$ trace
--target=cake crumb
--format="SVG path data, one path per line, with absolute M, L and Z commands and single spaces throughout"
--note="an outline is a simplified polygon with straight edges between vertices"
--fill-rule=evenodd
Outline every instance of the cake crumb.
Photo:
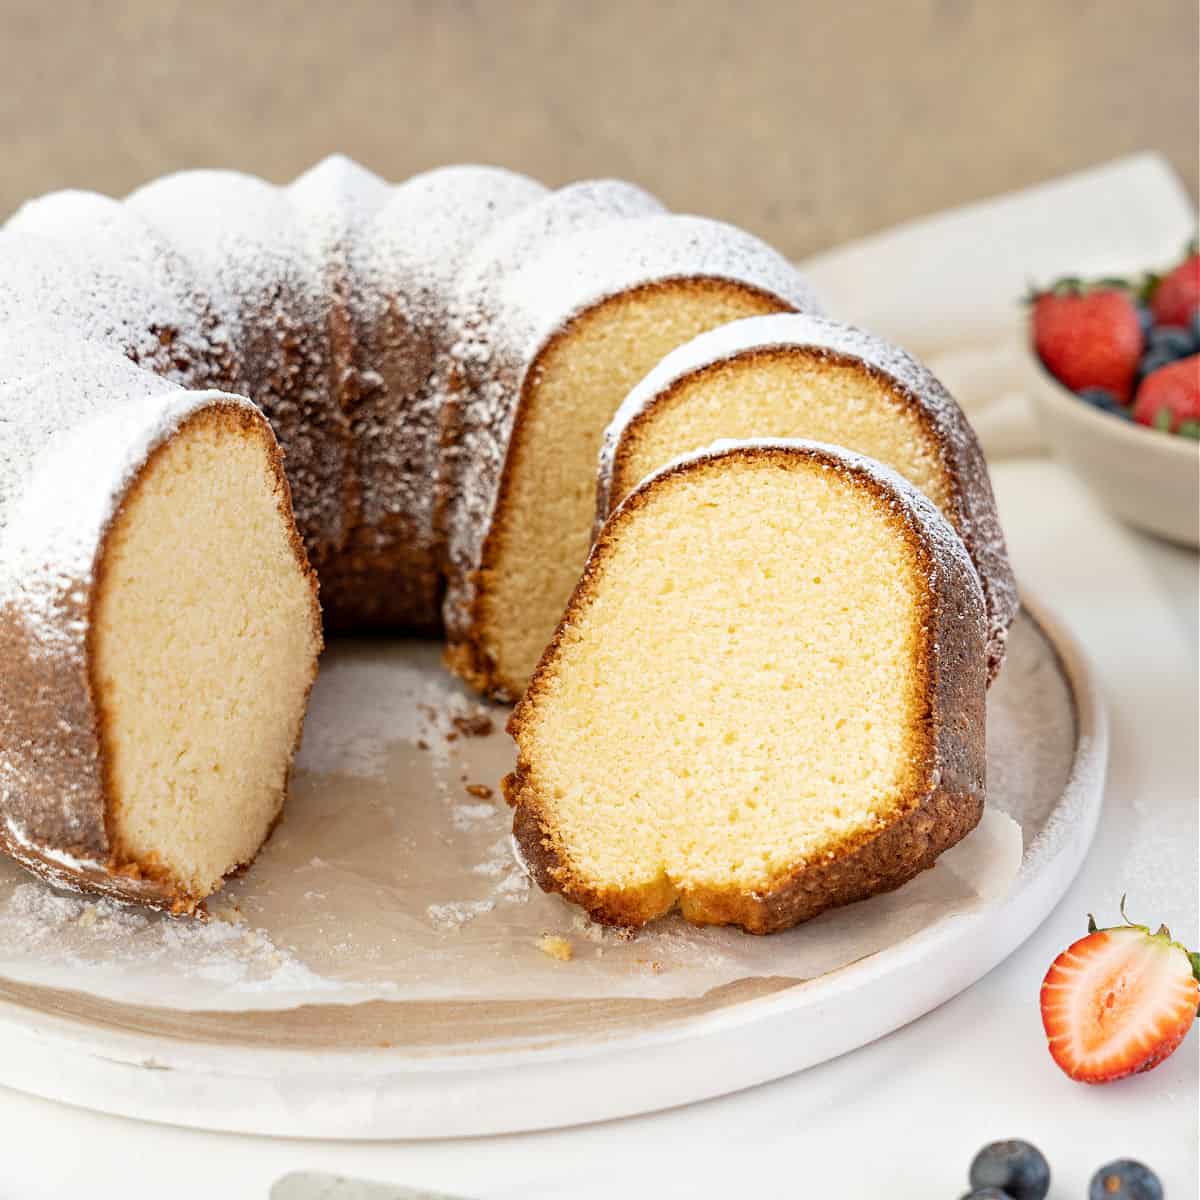
M 96 925 L 98 918 L 98 914 L 95 905 L 88 903 L 80 914 L 77 923 L 82 928 L 91 928 Z
M 487 737 L 494 731 L 494 721 L 480 709 L 470 714 L 452 716 L 452 723 L 457 731 L 467 737 Z
M 445 733 L 445 740 L 448 742 L 453 742 L 457 741 L 459 736 L 458 732 L 452 730 Z
M 423 738 L 419 738 L 416 742 L 417 748 L 423 751 L 427 751 L 429 748 L 429 744 L 427 740 Z
M 543 934 L 536 944 L 540 951 L 550 957 L 563 962 L 571 961 L 574 953 L 572 943 L 566 938 L 560 935 L 552 934 Z
M 228 924 L 237 925 L 243 923 L 245 919 L 236 903 L 231 902 L 213 910 L 212 915 L 219 921 Z
M 494 793 L 492 788 L 486 785 L 480 784 L 468 784 L 465 789 L 468 794 L 481 799 L 489 799 L 493 797 Z

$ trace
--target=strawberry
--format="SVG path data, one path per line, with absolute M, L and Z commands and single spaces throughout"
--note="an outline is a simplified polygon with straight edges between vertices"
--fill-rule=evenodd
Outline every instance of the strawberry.
M 1089 917 L 1089 933 L 1058 956 L 1047 973 L 1040 994 L 1042 1018 L 1052 1057 L 1067 1075 L 1077 1081 L 1096 1084 L 1108 1082 L 1151 1069 L 1169 1056 L 1185 1037 L 1200 1007 L 1200 957 L 1173 941 L 1165 925 L 1152 935 L 1149 927 L 1131 924 L 1100 930 Z
M 1035 349 L 1047 369 L 1072 392 L 1091 387 L 1106 388 L 1121 404 L 1129 401 L 1143 345 L 1143 333 L 1135 301 L 1128 289 L 1105 282 L 1087 287 L 1077 280 L 1069 279 L 1057 282 L 1051 290 L 1033 294 L 1032 332 Z
M 1150 306 L 1155 322 L 1161 326 L 1187 327 L 1193 314 L 1200 309 L 1200 255 L 1193 248 L 1188 257 L 1168 274 L 1155 284 L 1150 299 Z
M 1133 407 L 1133 418 L 1142 424 L 1169 431 L 1195 437 L 1200 436 L 1200 353 L 1172 362 L 1153 371 L 1141 381 Z

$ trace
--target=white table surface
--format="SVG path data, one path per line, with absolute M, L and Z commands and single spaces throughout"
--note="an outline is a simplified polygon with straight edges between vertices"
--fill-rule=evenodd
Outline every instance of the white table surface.
M 1138 1156 L 1159 1171 L 1171 1200 L 1196 1200 L 1199 1049 L 1196 1031 L 1168 1062 L 1145 1076 L 1100 1089 L 1073 1084 L 1055 1069 L 1046 1050 L 1036 1002 L 1040 980 L 1053 956 L 1083 932 L 1088 910 L 1112 922 L 1121 893 L 1127 890 L 1131 913 L 1151 922 L 1166 920 L 1191 946 L 1197 945 L 1197 556 L 1120 529 L 1101 514 L 1071 477 L 1046 460 L 1001 463 L 993 474 L 1018 575 L 1062 616 L 1090 654 L 1112 709 L 1113 759 L 1101 830 L 1080 878 L 1045 925 L 1003 965 L 945 1006 L 875 1044 L 820 1067 L 744 1093 L 655 1115 L 554 1132 L 463 1141 L 383 1144 L 302 1142 L 190 1132 L 76 1110 L 0 1089 L 0 1197 L 121 1196 L 148 1186 L 182 1200 L 219 1196 L 266 1197 L 271 1182 L 288 1171 L 317 1169 L 489 1198 L 526 1196 L 641 1197 L 829 1196 L 845 1200 L 953 1200 L 965 1190 L 966 1165 L 981 1144 L 1001 1137 L 1024 1136 L 1042 1146 L 1054 1170 L 1051 1198 L 1084 1197 L 1092 1170 L 1111 1157 Z

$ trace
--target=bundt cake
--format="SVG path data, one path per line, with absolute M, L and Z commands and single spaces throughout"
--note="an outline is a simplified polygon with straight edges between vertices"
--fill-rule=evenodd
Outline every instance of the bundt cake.
M 245 399 L 215 392 L 189 391 L 133 365 L 124 354 L 59 329 L 11 323 L 0 328 L 0 825 L 0 848 L 50 880 L 186 913 L 256 852 L 279 816 L 321 644 L 316 585 L 297 534 L 277 443 L 262 414 Z
M 121 201 L 85 192 L 59 192 L 24 205 L 0 235 L 0 847 L 52 881 L 188 913 L 259 849 L 279 815 L 325 628 L 446 633 L 449 666 L 492 697 L 517 698 L 541 657 L 535 684 L 513 720 L 521 757 L 509 787 L 518 835 L 542 883 L 582 901 L 601 919 L 636 924 L 679 903 L 690 918 L 771 930 L 908 878 L 974 825 L 982 799 L 982 685 L 999 663 L 1016 599 L 979 450 L 953 400 L 908 356 L 865 335 L 812 318 L 817 303 L 791 265 L 752 236 L 718 222 L 671 214 L 638 187 L 611 180 L 551 190 L 503 169 L 450 166 L 394 186 L 336 156 L 282 188 L 236 172 L 198 171 L 162 178 Z M 726 436 L 813 435 L 889 461 L 946 514 L 880 467 L 809 442 L 739 445 L 661 469 L 675 455 Z M 630 701 L 638 669 L 651 684 L 652 710 Z M 598 490 L 605 523 L 590 557 Z
M 816 307 L 788 262 L 749 235 L 719 223 L 669 214 L 641 190 L 609 181 L 556 191 L 501 169 L 453 166 L 393 186 L 337 156 L 283 188 L 234 172 L 203 170 L 158 179 L 122 201 L 78 191 L 32 200 L 0 231 L 0 536 L 5 654 L 0 686 L 0 837 L 21 860 L 60 881 L 189 910 L 256 849 L 277 813 L 319 642 L 308 562 L 320 578 L 326 626 L 449 633 L 448 661 L 474 684 L 500 697 L 519 694 L 587 556 L 599 439 L 626 391 L 666 352 L 704 330 L 745 315 Z M 73 506 L 86 515 L 73 533 L 42 534 Z M 142 629 L 140 657 L 132 654 L 131 628 Z
M 902 350 L 859 330 L 814 316 L 789 314 L 746 319 L 704 334 L 667 355 L 629 394 L 604 435 L 599 474 L 597 518 L 601 522 L 640 481 L 678 455 L 722 438 L 806 438 L 840 445 L 885 463 L 901 473 L 939 507 L 963 539 L 981 579 L 987 610 L 989 668 L 993 678 L 1002 662 L 1007 631 L 1017 612 L 1018 600 L 984 460 L 973 430 L 949 393 L 927 369 Z
M 603 526 L 564 616 L 509 724 L 518 748 L 518 769 L 504 782 L 518 844 L 540 885 L 580 904 L 599 922 L 636 927 L 677 907 L 689 921 L 770 932 L 907 881 L 976 826 L 983 808 L 987 662 L 985 606 L 978 578 L 960 537 L 930 501 L 891 469 L 843 450 L 807 441 L 725 442 L 664 467 L 630 493 Z

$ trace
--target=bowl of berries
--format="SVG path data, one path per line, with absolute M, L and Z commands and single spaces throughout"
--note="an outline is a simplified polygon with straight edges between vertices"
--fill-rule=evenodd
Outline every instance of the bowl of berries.
M 1166 272 L 1133 279 L 1063 279 L 1030 295 L 1031 389 L 1042 430 L 1054 453 L 1080 475 L 1110 511 L 1133 526 L 1193 547 L 1200 545 L 1200 257 L 1193 243 L 1182 261 Z

